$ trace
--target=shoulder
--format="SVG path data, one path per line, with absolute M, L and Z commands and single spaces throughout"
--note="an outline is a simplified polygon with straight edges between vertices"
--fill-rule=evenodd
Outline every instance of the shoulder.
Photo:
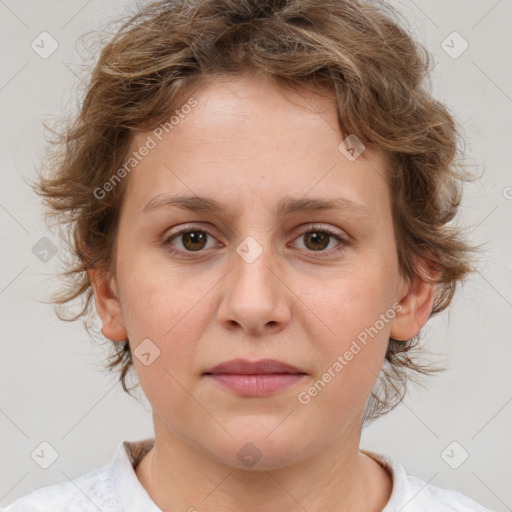
M 405 510 L 408 511 L 423 511 L 421 512 L 443 510 L 457 512 L 492 512 L 465 495 L 457 491 L 438 487 L 427 483 L 422 480 L 412 476 L 407 476 L 407 480 L 406 485 L 409 490 L 408 497 L 410 504 Z
M 150 438 L 137 441 L 121 441 L 118 446 L 110 463 L 104 466 L 66 482 L 41 488 L 23 496 L 4 508 L 0 512 L 96 512 L 117 512 L 121 510 L 140 510 L 146 512 L 161 512 L 159 508 L 154 504 L 137 477 L 134 468 L 145 454 L 150 450 L 155 440 Z
M 85 512 L 102 510 L 102 512 L 109 512 L 115 510 L 112 506 L 112 491 L 107 466 L 105 466 L 78 477 L 70 481 L 41 488 L 19 498 L 5 508 L 0 512 L 64 512 L 81 511 Z
M 406 473 L 405 468 L 396 460 L 384 455 L 362 450 L 366 454 L 373 458 L 382 465 L 391 473 L 393 480 L 392 494 L 386 506 L 382 512 L 395 512 L 399 511 L 408 512 L 437 512 L 441 511 L 460 512 L 492 512 L 465 495 L 457 491 L 438 487 Z

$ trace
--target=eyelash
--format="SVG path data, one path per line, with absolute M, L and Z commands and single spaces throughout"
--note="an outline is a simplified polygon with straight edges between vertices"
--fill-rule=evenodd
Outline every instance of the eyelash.
M 342 251 L 350 244 L 348 240 L 339 234 L 318 225 L 312 225 L 306 230 L 300 233 L 296 238 L 303 236 L 309 233 L 319 233 L 326 234 L 335 239 L 340 243 L 336 248 L 329 250 L 310 251 L 306 250 L 313 258 L 325 258 L 337 254 Z M 171 254 L 179 255 L 185 258 L 194 257 L 187 254 L 199 254 L 206 251 L 204 250 L 192 251 L 185 251 L 174 248 L 171 244 L 172 241 L 184 234 L 194 232 L 201 232 L 213 237 L 209 232 L 202 227 L 196 226 L 190 226 L 168 236 L 166 236 L 164 240 L 164 245 Z M 327 253 L 327 257 L 323 255 Z

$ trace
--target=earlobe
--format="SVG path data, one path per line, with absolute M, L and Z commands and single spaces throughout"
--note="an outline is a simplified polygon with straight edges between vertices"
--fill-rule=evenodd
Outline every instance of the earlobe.
M 99 269 L 88 269 L 87 272 L 93 289 L 96 307 L 99 316 L 102 322 L 102 333 L 109 339 L 113 341 L 121 341 L 127 339 L 127 333 L 120 301 L 115 281 L 113 277 L 111 277 L 109 273 Z
M 401 310 L 397 314 L 392 322 L 390 332 L 390 337 L 399 341 L 405 341 L 411 339 L 417 335 L 425 324 L 430 316 L 433 308 L 434 300 L 434 295 L 436 283 L 425 281 L 416 276 L 411 281 L 400 301 Z

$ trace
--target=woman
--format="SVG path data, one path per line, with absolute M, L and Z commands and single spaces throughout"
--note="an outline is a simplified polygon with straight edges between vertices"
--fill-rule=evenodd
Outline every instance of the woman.
M 358 449 L 362 427 L 399 404 L 408 380 L 433 369 L 419 365 L 410 355 L 428 318 L 449 306 L 457 283 L 470 272 L 470 248 L 455 229 L 446 227 L 457 211 L 462 175 L 453 163 L 457 150 L 457 127 L 447 110 L 422 87 L 429 67 L 425 56 L 385 4 L 358 1 L 184 0 L 149 4 L 124 25 L 104 49 L 92 75 L 82 109 L 37 188 L 52 213 L 71 223 L 76 266 L 68 274 L 78 276 L 57 303 L 84 296 L 84 317 L 94 300 L 104 336 L 115 344 L 116 354 L 109 367 L 119 368 L 122 385 L 132 367 L 153 411 L 154 439 L 121 443 L 111 464 L 69 482 L 41 489 L 7 506 L 6 511 L 35 510 L 368 511 L 487 510 L 468 497 L 412 478 L 395 459 Z

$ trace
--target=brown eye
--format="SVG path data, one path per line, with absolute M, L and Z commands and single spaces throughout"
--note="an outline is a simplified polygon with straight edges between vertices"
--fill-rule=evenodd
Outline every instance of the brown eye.
M 304 234 L 305 240 L 305 244 L 307 248 L 316 251 L 325 249 L 329 244 L 329 242 L 332 237 L 332 235 L 328 233 L 319 231 L 312 231 Z
M 165 243 L 172 252 L 199 252 L 206 248 L 209 236 L 212 238 L 206 231 L 197 229 L 190 229 L 186 230 L 183 230 L 170 236 L 165 239 Z M 175 243 L 179 245 L 176 247 Z
M 303 250 L 311 256 L 318 257 L 324 257 L 333 256 L 344 250 L 349 244 L 348 240 L 340 233 L 332 231 L 321 226 L 311 226 L 309 230 L 301 233 L 296 240 L 301 242 L 298 248 Z
M 195 251 L 203 249 L 206 244 L 207 236 L 208 236 L 205 232 L 195 231 L 191 231 L 181 234 L 181 239 L 184 247 L 188 250 Z

